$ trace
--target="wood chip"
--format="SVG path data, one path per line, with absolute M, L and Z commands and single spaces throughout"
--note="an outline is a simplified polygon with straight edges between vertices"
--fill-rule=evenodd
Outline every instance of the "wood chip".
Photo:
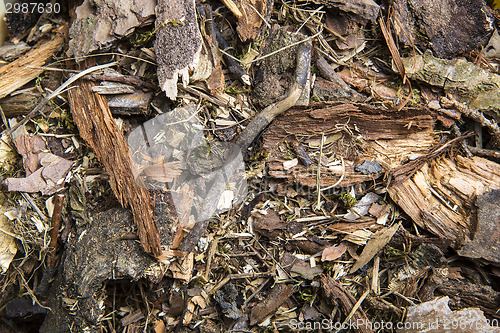
M 63 36 L 60 34 L 56 34 L 51 40 L 39 45 L 20 58 L 4 66 L 0 67 L 0 98 L 3 98 L 37 77 L 45 71 L 42 69 L 36 69 L 31 67 L 41 67 L 58 51 L 63 41 Z

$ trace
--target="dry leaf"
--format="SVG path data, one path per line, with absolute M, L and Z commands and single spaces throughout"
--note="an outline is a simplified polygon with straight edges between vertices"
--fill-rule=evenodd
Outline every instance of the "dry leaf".
M 352 268 L 351 267 L 350 274 L 356 272 L 360 268 L 367 264 L 390 240 L 399 228 L 400 224 L 396 224 L 389 228 L 385 228 L 375 233 L 367 243 L 362 252 L 358 260 Z
M 40 191 L 42 195 L 50 195 L 54 193 L 63 186 L 63 181 L 72 166 L 73 162 L 52 154 L 44 153 L 39 155 L 45 154 L 40 161 L 43 166 L 27 177 L 23 178 L 7 178 L 5 181 L 9 191 L 18 191 L 32 193 Z
M 346 244 L 342 241 L 340 244 L 328 247 L 324 249 L 322 254 L 321 261 L 331 261 L 335 260 L 339 258 L 346 252 L 347 248 Z

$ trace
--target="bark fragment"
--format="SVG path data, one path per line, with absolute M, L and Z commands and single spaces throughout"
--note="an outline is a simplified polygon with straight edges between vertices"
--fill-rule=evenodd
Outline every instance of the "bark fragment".
M 277 284 L 272 290 L 269 295 L 264 302 L 259 303 L 251 310 L 250 319 L 250 325 L 254 325 L 261 322 L 263 320 L 269 315 L 275 312 L 279 307 L 282 304 L 292 295 L 293 285 Z
M 272 8 L 274 1 L 272 0 L 239 0 L 239 7 L 242 15 L 238 19 L 238 24 L 237 31 L 242 42 L 245 42 L 249 40 L 254 40 L 260 33 L 264 17 L 267 21 L 271 14 Z
M 500 228 L 498 224 L 500 223 L 500 190 L 493 190 L 478 196 L 476 204 L 478 211 L 476 224 L 474 227 L 475 231 L 472 241 L 465 244 L 458 253 L 459 255 L 474 258 L 480 258 L 497 263 L 500 263 L 500 253 L 499 249 L 500 243 Z
M 488 9 L 484 0 L 463 1 L 459 0 L 394 0 L 393 5 L 392 17 L 398 38 L 408 46 L 414 44 L 420 45 L 428 43 L 438 57 L 445 58 L 451 58 L 476 49 L 478 45 L 486 44 L 493 30 L 493 18 Z
M 392 112 L 365 104 L 323 103 L 318 103 L 308 107 L 295 107 L 276 119 L 263 135 L 263 148 L 269 152 L 268 166 L 270 175 L 276 178 L 287 179 L 306 186 L 315 187 L 317 183 L 316 177 L 318 148 L 322 133 L 325 133 L 326 141 L 322 161 L 329 164 L 338 161 L 338 165 L 323 166 L 321 172 L 320 186 L 325 187 L 335 185 L 343 174 L 343 180 L 336 186 L 347 186 L 376 178 L 381 174 L 363 174 L 355 171 L 355 166 L 366 160 L 379 162 L 386 171 L 400 164 L 406 158 L 424 155 L 436 142 L 433 133 L 433 120 L 428 111 L 421 108 L 407 108 L 400 112 Z M 286 142 L 291 146 L 293 140 L 308 138 L 301 142 L 313 159 L 313 164 L 308 168 L 299 164 L 285 171 L 283 165 L 291 151 Z M 344 158 L 344 169 L 340 162 L 340 158 Z M 316 149 L 316 155 L 311 155 L 312 149 Z
M 321 285 L 324 292 L 333 304 L 337 304 L 346 316 L 350 313 L 356 303 L 356 299 L 344 288 L 340 284 L 335 281 L 331 277 L 326 275 L 321 275 Z M 370 321 L 360 306 L 351 318 L 351 322 L 356 325 L 353 325 L 354 332 L 365 333 L 373 332 L 371 328 Z
M 74 56 L 79 60 L 85 55 L 108 45 L 116 39 L 124 36 L 132 32 L 134 28 L 145 22 L 154 15 L 155 0 L 132 0 L 124 1 L 102 0 L 87 0 L 75 10 L 77 17 L 70 29 L 69 33 L 70 39 L 69 43 L 68 54 Z
M 470 107 L 475 109 L 490 112 L 497 120 L 500 120 L 500 75 L 493 73 L 478 66 L 464 59 L 459 58 L 450 60 L 442 59 L 433 56 L 431 52 L 427 52 L 422 55 L 418 55 L 402 59 L 407 77 L 413 80 L 421 81 L 433 86 L 443 88 L 445 92 L 453 95 L 461 102 L 467 103 Z
M 379 15 L 380 9 L 379 5 L 375 1 L 371 0 L 312 0 L 312 2 L 325 5 L 328 7 L 337 8 L 341 10 L 346 12 L 350 12 L 358 15 L 363 18 L 368 20 L 375 21 Z
M 160 255 L 160 241 L 158 229 L 153 219 L 153 205 L 148 190 L 140 187 L 136 184 L 133 176 L 129 149 L 123 134 L 119 129 L 112 116 L 105 98 L 92 92 L 90 83 L 86 81 L 80 81 L 79 86 L 75 87 L 68 92 L 68 97 L 71 111 L 75 122 L 83 139 L 91 146 L 110 177 L 110 185 L 116 197 L 123 206 L 131 206 L 140 239 L 145 250 L 155 255 Z
M 482 311 L 476 308 L 469 308 L 453 311 L 448 307 L 449 297 L 445 296 L 414 306 L 408 308 L 404 326 L 412 328 L 398 329 L 397 333 L 411 333 L 424 332 L 442 333 L 451 331 L 447 327 L 452 325 L 449 323 L 460 323 L 453 327 L 453 332 L 458 332 L 467 333 L 472 331 L 486 333 L 495 333 L 500 332 L 500 328 L 489 325 Z
M 175 99 L 177 95 L 177 84 L 178 76 L 182 77 L 183 84 L 187 85 L 189 77 L 188 69 L 197 63 L 203 41 L 198 26 L 194 0 L 159 0 L 156 9 L 156 24 L 157 31 L 154 46 L 158 64 L 157 72 L 159 83 L 161 88 L 170 99 Z

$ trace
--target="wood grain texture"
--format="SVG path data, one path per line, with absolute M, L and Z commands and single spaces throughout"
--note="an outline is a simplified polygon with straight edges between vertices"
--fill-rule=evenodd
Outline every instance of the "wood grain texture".
M 79 81 L 79 85 L 68 91 L 68 97 L 73 118 L 78 127 L 81 136 L 93 150 L 109 175 L 109 182 L 114 194 L 122 205 L 131 207 L 140 240 L 144 250 L 155 255 L 159 255 L 161 250 L 159 232 L 153 218 L 153 204 L 148 190 L 137 185 L 133 176 L 129 149 L 124 136 L 113 119 L 105 98 L 91 91 L 91 83 L 87 81 Z
M 0 67 L 0 99 L 8 95 L 24 85 L 34 79 L 44 71 L 43 69 L 35 68 L 45 65 L 46 61 L 52 57 L 59 49 L 63 41 L 63 38 L 61 34 L 56 34 L 51 40 L 37 46 L 20 58 L 4 66 Z

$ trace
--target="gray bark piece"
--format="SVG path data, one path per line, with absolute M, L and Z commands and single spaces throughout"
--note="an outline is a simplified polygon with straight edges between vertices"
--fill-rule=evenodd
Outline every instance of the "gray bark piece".
M 126 94 L 130 94 L 134 93 L 135 89 L 135 88 L 129 85 L 120 83 L 105 81 L 104 81 L 98 86 L 94 86 L 92 87 L 92 91 L 102 95 L 111 95 Z
M 79 62 L 84 55 L 108 45 L 116 39 L 131 33 L 133 29 L 146 21 L 154 15 L 154 9 L 156 4 L 156 0 L 128 0 L 124 1 L 106 0 L 85 0 L 76 10 L 77 19 L 73 23 L 69 31 L 70 40 L 69 42 L 68 55 L 76 57 Z
M 468 241 L 458 252 L 459 255 L 471 258 L 481 258 L 496 263 L 500 263 L 500 190 L 492 190 L 478 197 L 476 205 L 478 207 L 476 231 L 472 241 Z
M 189 67 L 194 67 L 198 61 L 199 56 L 202 44 L 202 38 L 198 26 L 194 0 L 159 0 L 156 9 L 156 28 L 160 27 L 157 32 L 154 47 L 158 65 L 157 72 L 159 83 L 161 88 L 170 99 L 175 99 L 177 95 L 177 84 L 178 76 L 182 76 L 183 84 L 187 85 L 189 77 L 188 71 Z
M 485 0 L 473 0 L 469 1 L 459 0 L 394 0 L 392 17 L 396 23 L 395 30 L 399 40 L 409 46 L 413 43 L 426 46 L 427 41 L 437 57 L 443 58 L 451 58 L 473 50 L 479 45 L 485 45 L 494 29 L 493 24 L 494 20 L 486 7 Z M 424 36 L 424 39 L 417 36 Z M 401 25 L 396 22 L 400 21 Z
M 500 327 L 490 326 L 489 322 L 482 311 L 478 308 L 468 308 L 452 311 L 448 304 L 450 297 L 447 296 L 434 299 L 414 306 L 408 307 L 405 321 L 403 327 L 397 329 L 397 333 L 418 333 L 422 332 L 433 333 L 445 333 L 452 332 L 467 333 L 471 332 L 484 333 L 496 333 L 500 332 Z

